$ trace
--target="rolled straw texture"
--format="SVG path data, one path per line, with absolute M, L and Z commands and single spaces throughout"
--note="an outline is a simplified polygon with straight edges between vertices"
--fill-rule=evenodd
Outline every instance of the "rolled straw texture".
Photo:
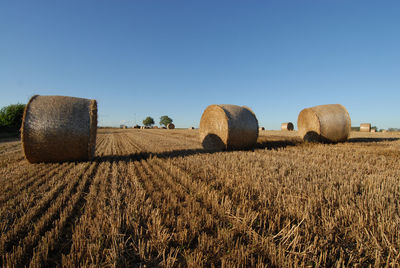
M 210 105 L 204 111 L 200 121 L 200 141 L 205 149 L 213 150 L 234 149 L 244 149 L 253 147 L 257 141 L 259 128 L 257 118 L 250 108 L 243 106 L 243 107 L 235 105 Z
M 304 109 L 300 113 L 298 117 L 298 131 L 301 138 L 306 141 L 325 142 L 342 142 L 347 140 L 351 130 L 351 119 L 345 107 L 339 104 L 330 104 L 328 105 L 322 105 Z
M 360 132 L 371 132 L 371 124 L 369 123 L 364 123 L 360 124 Z
M 288 122 L 286 123 L 282 123 L 281 126 L 281 130 L 284 131 L 292 131 L 294 130 L 294 126 L 292 122 Z
M 176 126 L 172 123 L 170 123 L 167 125 L 167 129 L 174 129 L 175 127 Z
M 94 156 L 96 142 L 97 120 L 97 104 L 96 100 L 62 96 L 41 96 L 37 95 L 32 97 L 25 108 L 21 130 L 21 138 L 24 154 L 29 163 L 48 162 L 79 161 L 91 160 Z

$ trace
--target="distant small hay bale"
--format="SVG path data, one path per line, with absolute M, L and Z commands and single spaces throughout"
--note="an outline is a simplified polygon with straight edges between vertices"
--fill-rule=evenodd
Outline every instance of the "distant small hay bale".
M 256 144 L 259 130 L 258 121 L 254 113 L 250 108 L 243 106 L 243 107 L 235 105 L 210 105 L 204 111 L 200 121 L 200 140 L 203 146 L 203 148 L 211 150 L 236 149 L 243 149 L 252 147 Z
M 192 127 L 187 128 L 190 130 L 194 130 L 196 128 Z
M 389 131 L 385 129 L 381 131 L 384 133 L 387 133 Z
M 281 130 L 284 131 L 292 131 L 294 130 L 294 126 L 292 122 L 288 122 L 286 123 L 282 123 L 281 126 Z
M 167 125 L 167 129 L 174 129 L 175 127 L 176 126 L 172 123 L 170 123 Z
M 371 124 L 369 123 L 364 123 L 360 124 L 360 132 L 371 132 Z
M 374 128 L 370 130 L 372 131 L 369 131 L 375 133 L 376 131 L 376 129 Z
M 146 127 L 145 126 L 141 126 L 140 129 L 145 129 Z
M 322 105 L 304 109 L 299 113 L 298 120 L 298 131 L 301 138 L 306 141 L 327 142 L 340 142 L 345 141 L 348 139 L 351 129 L 351 119 L 345 107 L 339 104 L 331 104 L 327 105 Z
M 77 161 L 91 160 L 94 156 L 96 142 L 97 120 L 97 101 L 87 99 L 63 96 L 43 96 L 35 95 L 29 101 L 25 108 L 21 130 L 21 138 L 24 154 L 29 163 L 48 162 Z
M 158 129 L 158 126 L 153 126 L 153 129 Z
M 266 129 L 263 127 L 259 127 L 259 131 L 264 131 Z

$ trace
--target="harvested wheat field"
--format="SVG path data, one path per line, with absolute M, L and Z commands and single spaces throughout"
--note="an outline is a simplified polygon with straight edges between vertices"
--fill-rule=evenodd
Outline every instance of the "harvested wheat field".
M 97 135 L 96 155 L 93 161 L 40 164 L 29 164 L 24 158 L 20 141 L 0 141 L 0 266 L 147 266 L 181 267 L 218 266 L 276 266 L 280 267 L 301 266 L 319 267 L 341 265 L 352 266 L 357 264 L 379 266 L 395 266 L 400 264 L 400 135 L 392 133 L 352 133 L 347 143 L 329 144 L 301 143 L 296 132 L 261 131 L 256 149 L 243 151 L 207 152 L 201 149 L 198 130 L 144 130 L 134 129 L 122 130 L 100 129 Z

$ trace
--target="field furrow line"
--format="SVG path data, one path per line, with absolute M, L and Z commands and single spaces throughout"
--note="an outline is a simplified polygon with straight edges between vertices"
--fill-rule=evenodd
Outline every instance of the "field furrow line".
M 101 151 L 102 152 L 105 145 L 106 139 L 105 140 L 104 135 L 99 135 L 98 133 L 96 140 L 96 145 L 95 154 L 96 156 L 100 155 Z
M 182 247 L 189 249 L 185 252 L 184 258 L 189 261 L 190 265 L 200 265 L 222 264 L 224 252 L 228 249 L 233 239 L 233 234 L 226 238 L 227 234 L 232 234 L 232 219 L 226 216 L 225 212 L 226 208 L 220 205 L 217 200 L 215 193 L 211 192 L 201 184 L 198 184 L 189 177 L 176 173 L 172 173 L 162 160 L 153 157 L 149 163 L 158 176 L 169 182 L 172 185 L 176 185 L 179 192 L 184 193 L 185 201 L 179 204 L 184 207 L 181 213 L 182 217 L 180 218 L 176 229 L 182 229 L 183 236 L 178 234 L 178 240 Z M 210 250 L 212 247 L 214 252 L 211 254 Z M 183 222 L 184 227 L 180 226 Z
M 255 249 L 260 248 L 260 242 L 266 243 L 272 241 L 263 239 L 252 227 L 254 223 L 258 218 L 259 212 L 247 207 L 245 211 L 241 208 L 235 207 L 229 196 L 221 191 L 213 189 L 207 184 L 199 180 L 193 180 L 191 175 L 174 166 L 159 159 L 155 158 L 152 167 L 162 173 L 164 173 L 163 178 L 169 177 L 175 179 L 175 183 L 180 184 L 188 191 L 188 195 L 193 196 L 203 209 L 211 214 L 212 219 L 221 224 L 216 229 L 218 236 L 225 238 L 217 242 L 224 244 L 228 248 L 232 248 L 232 239 L 236 236 L 235 248 L 248 247 L 242 254 L 244 259 L 236 260 L 238 263 L 242 263 L 251 257 L 258 262 L 261 258 L 264 262 L 268 262 L 269 255 L 264 252 L 264 256 L 258 256 L 263 252 L 256 252 Z
M 28 171 L 29 173 L 25 175 L 22 175 L 20 179 L 14 180 L 13 179 L 14 176 L 10 177 L 7 184 L 5 184 L 3 190 L 2 195 L 0 198 L 0 204 L 3 204 L 5 202 L 12 202 L 16 198 L 17 198 L 21 195 L 26 195 L 36 191 L 38 187 L 48 182 L 48 178 L 53 176 L 60 172 L 67 172 L 67 164 L 66 163 L 59 165 L 57 164 L 48 166 L 44 166 L 44 168 L 38 172 L 36 171 L 35 167 Z M 26 177 L 31 176 L 29 175 L 33 175 L 28 179 L 26 181 Z
M 93 162 L 87 171 L 82 174 L 83 178 L 80 182 L 74 193 L 71 193 L 71 197 L 51 230 L 45 233 L 38 245 L 35 249 L 29 265 L 31 267 L 35 267 L 42 266 L 40 267 L 60 266 L 62 262 L 62 254 L 69 252 L 71 237 L 72 239 L 72 234 L 73 226 L 80 217 L 84 209 L 86 202 L 85 196 L 86 196 L 90 186 L 97 170 L 98 162 Z
M 21 203 L 25 209 L 22 210 L 27 212 L 22 214 L 20 218 L 16 217 L 19 220 L 13 224 L 13 230 L 12 228 L 8 234 L 6 231 L 2 234 L 0 248 L 1 252 L 9 251 L 11 246 L 18 241 L 14 240 L 27 234 L 32 227 L 32 223 L 42 216 L 43 212 L 45 212 L 50 206 L 52 201 L 59 196 L 59 195 L 66 186 L 68 181 L 64 180 L 64 176 L 69 170 L 68 168 L 73 165 L 65 163 L 61 166 L 64 168 L 60 173 L 47 174 L 52 177 L 51 179 L 45 178 L 45 183 L 46 180 L 50 181 L 48 191 L 43 193 L 42 197 L 37 199 L 37 196 L 34 188 L 32 191 L 29 187 L 28 189 L 33 192 L 32 197 L 26 200 L 20 199 L 22 200 L 15 199 L 11 201 L 15 201 L 7 206 L 8 207 L 13 208 Z M 12 214 L 15 214 L 15 211 L 12 211 Z M 12 217 L 15 215 L 8 215 Z M 48 184 L 44 184 L 45 186 Z
M 13 154 L 19 152 L 23 153 L 22 152 L 22 148 L 16 148 L 20 146 L 15 146 L 15 147 L 7 149 L 6 151 L 0 151 L 0 156 L 2 157 L 9 154 Z
M 164 187 L 157 179 L 152 177 L 152 175 L 145 166 L 143 161 L 134 161 L 130 167 L 130 171 L 134 176 L 139 191 L 141 199 L 145 199 L 144 204 L 134 204 L 134 211 L 139 211 L 140 216 L 133 221 L 128 221 L 127 226 L 128 226 L 127 233 L 134 237 L 133 246 L 134 250 L 133 254 L 138 258 L 138 262 L 144 265 L 156 266 L 165 263 L 172 263 L 176 261 L 176 255 L 179 251 L 175 246 L 170 247 L 170 242 L 174 235 L 171 224 L 172 216 L 177 209 L 176 203 L 177 198 L 175 194 L 171 192 L 171 189 Z M 129 211 L 133 208 L 130 206 Z M 163 252 L 166 254 L 161 254 Z
M 133 153 L 138 153 L 146 151 L 142 148 L 144 147 L 139 146 L 132 137 L 131 135 L 126 135 L 126 142 L 129 143 L 130 147 L 133 148 Z
M 49 230 L 51 229 L 65 207 L 72 194 L 75 193 L 79 183 L 82 179 L 83 174 L 89 167 L 89 163 L 81 163 L 66 176 L 68 180 L 66 184 L 62 176 L 59 185 L 40 203 L 44 206 L 37 206 L 34 211 L 35 212 L 26 217 L 31 219 L 28 223 L 26 218 L 23 225 L 22 221 L 19 229 L 12 232 L 11 235 L 2 241 L 2 249 L 6 250 L 5 259 L 6 263 L 17 266 L 23 266 L 29 264 L 30 259 L 36 246 L 39 242 L 41 237 Z M 16 244 L 18 239 L 24 237 L 24 238 Z
M 100 156 L 109 155 L 110 153 L 112 139 L 113 135 L 107 134 L 102 134 L 100 139 L 102 139 L 101 143 L 100 144 L 98 148 L 97 146 L 96 152 L 96 156 Z
M 12 150 L 18 147 L 21 147 L 21 143 L 18 141 L 13 141 L 15 142 L 10 142 L 2 143 L 0 146 L 0 154 L 2 154 L 10 150 Z
M 157 131 L 159 132 L 149 131 L 145 131 L 143 134 L 149 136 L 145 138 L 147 138 L 150 140 L 154 139 L 154 137 L 160 137 L 166 141 L 173 141 L 173 143 L 185 145 L 200 145 L 199 139 L 198 135 L 190 136 L 183 133 L 166 133 L 163 131 L 164 133 Z
M 12 166 L 16 163 L 14 162 L 19 162 L 23 160 L 24 160 L 24 155 L 21 153 L 13 153 L 15 154 L 5 155 L 0 156 L 0 169 L 6 168 L 6 169 L 10 166 Z
M 90 186 L 89 191 L 85 198 L 86 202 L 83 210 L 79 218 L 76 219 L 76 223 L 72 228 L 70 236 L 71 236 L 70 242 L 64 246 L 65 250 L 62 251 L 61 262 L 63 266 L 75 267 L 93 265 L 104 262 L 104 244 L 99 241 L 103 241 L 108 234 L 108 230 L 103 230 L 105 222 L 104 217 L 108 216 L 105 210 L 106 201 L 106 189 L 107 177 L 111 169 L 111 164 L 108 162 L 99 162 L 99 166 Z M 97 252 L 95 256 L 92 255 L 93 252 Z

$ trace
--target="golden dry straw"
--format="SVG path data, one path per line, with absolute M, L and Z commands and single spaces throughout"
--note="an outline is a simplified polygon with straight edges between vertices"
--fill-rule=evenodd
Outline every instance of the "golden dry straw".
M 347 140 L 351 130 L 351 119 L 345 107 L 339 104 L 329 104 L 327 105 L 322 105 L 304 109 L 300 113 L 298 117 L 298 131 L 301 138 L 306 141 L 323 142 L 342 142 Z
M 204 111 L 200 121 L 200 140 L 204 148 L 210 150 L 237 149 L 244 149 L 253 147 L 256 144 L 259 130 L 258 121 L 254 113 L 250 108 L 243 106 L 243 107 L 235 105 L 210 105 Z
M 360 132 L 371 132 L 371 124 L 369 123 L 361 123 L 360 126 Z
M 259 127 L 259 131 L 264 131 L 266 129 L 263 127 Z
M 158 126 L 153 126 L 153 129 L 158 129 Z
M 167 129 L 174 129 L 175 127 L 176 126 L 172 123 L 170 123 L 167 125 Z
M 286 123 L 282 123 L 281 126 L 281 130 L 284 131 L 292 131 L 294 130 L 294 126 L 292 122 L 288 122 Z
M 96 100 L 87 99 L 63 96 L 42 96 L 36 95 L 31 98 L 25 108 L 21 130 L 21 138 L 24 154 L 29 163 L 48 162 L 77 161 L 91 160 L 94 156 L 96 142 L 97 120 L 97 104 Z
M 371 129 L 371 132 L 376 132 L 376 131 L 375 127 L 374 129 Z

